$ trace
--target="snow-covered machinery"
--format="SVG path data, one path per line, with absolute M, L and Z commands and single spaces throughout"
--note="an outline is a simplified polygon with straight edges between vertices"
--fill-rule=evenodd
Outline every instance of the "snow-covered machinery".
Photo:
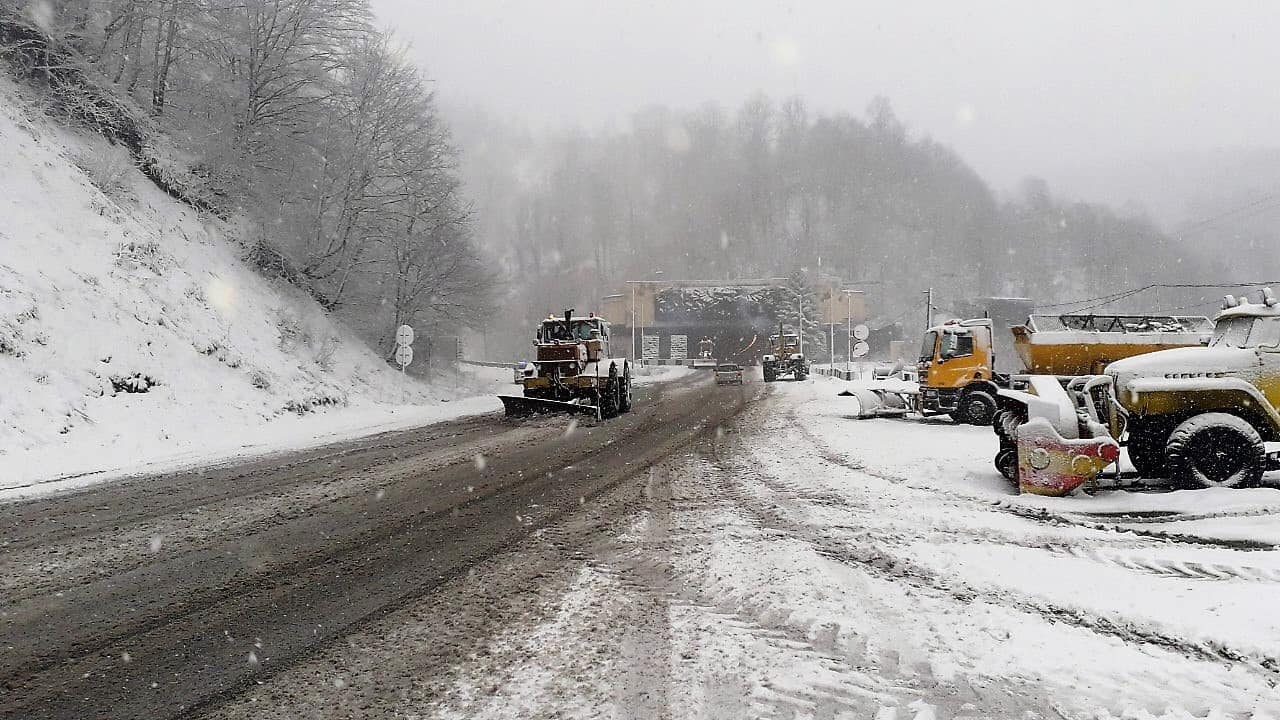
M 785 375 L 789 375 L 794 379 L 800 381 L 805 380 L 810 371 L 810 367 L 803 353 L 798 334 L 784 332 L 780 325 L 778 334 L 770 336 L 770 351 L 762 357 L 763 378 L 765 382 L 773 382 Z
M 593 415 L 601 420 L 631 411 L 632 404 L 631 365 L 625 358 L 611 358 L 609 352 L 609 324 L 593 314 L 576 318 L 569 309 L 562 318 L 550 316 L 540 323 L 534 343 L 536 350 L 535 360 L 525 367 L 521 381 L 523 396 L 500 396 L 508 416 L 524 416 L 540 413 L 563 412 Z
M 704 369 L 715 370 L 719 364 L 716 359 L 714 353 L 714 342 L 708 337 L 704 336 L 698 344 L 698 355 L 693 359 L 692 366 L 695 369 Z
M 878 383 L 866 389 L 842 392 L 859 398 L 859 417 L 875 417 L 916 412 L 923 416 L 948 415 L 957 422 L 984 426 L 990 424 L 997 409 L 996 393 L 1000 388 L 1009 386 L 1009 377 L 994 372 L 995 358 L 991 319 L 951 320 L 928 329 L 924 335 L 920 357 L 917 365 L 918 383 Z M 894 367 L 892 375 L 903 377 L 902 367 Z
M 1066 381 L 1063 395 L 1048 389 L 1034 400 L 1011 391 L 1001 391 L 1001 409 L 995 424 L 1002 443 L 995 463 L 1002 473 L 1026 486 L 1023 468 L 1033 462 L 1028 444 L 1036 416 L 1057 417 L 1049 422 L 1059 433 L 1070 428 L 1069 417 L 1077 417 L 1080 437 L 1103 443 L 1124 441 L 1131 464 L 1145 478 L 1168 478 L 1180 485 L 1192 487 L 1243 487 L 1258 484 L 1264 471 L 1278 467 L 1276 455 L 1268 455 L 1265 442 L 1280 441 L 1280 415 L 1275 408 L 1280 400 L 1280 304 L 1268 288 L 1256 304 L 1228 295 L 1207 345 L 1166 349 L 1111 362 L 1100 375 L 1084 376 Z M 1063 484 L 1079 486 L 1097 475 L 1077 471 Z

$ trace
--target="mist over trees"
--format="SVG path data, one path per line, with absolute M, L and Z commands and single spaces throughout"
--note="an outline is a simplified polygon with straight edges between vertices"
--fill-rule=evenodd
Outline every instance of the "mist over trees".
M 867 291 L 874 322 L 889 324 L 919 311 L 922 290 L 933 286 L 939 305 L 985 295 L 1024 295 L 1044 304 L 1110 294 L 1125 288 L 1221 276 L 1222 263 L 1171 239 L 1149 220 L 1095 204 L 1060 201 L 1043 181 L 1030 178 L 1013 197 L 1000 197 L 949 147 L 910 131 L 885 98 L 873 98 L 862 114 L 812 111 L 801 98 L 752 97 L 734 110 L 712 105 L 680 110 L 656 105 L 634 113 L 620 129 L 534 133 L 476 109 L 454 111 L 448 128 L 427 82 L 391 37 L 374 29 L 368 0 L 21 0 L 23 15 L 66 46 L 103 85 L 132 101 L 178 150 L 163 160 L 189 169 L 203 204 L 249 220 L 243 239 L 257 265 L 298 284 L 389 354 L 393 327 L 407 321 L 429 333 L 488 327 L 492 346 L 514 351 L 538 316 L 570 306 L 591 310 L 629 279 L 732 280 L 826 272 Z M 1205 299 L 1189 292 L 1123 309 L 1174 310 Z
M 753 277 L 788 277 L 800 269 L 825 272 L 859 284 L 873 294 L 876 319 L 887 323 L 922 307 L 921 290 L 934 285 L 940 302 L 984 295 L 1023 295 L 1044 303 L 1112 293 L 1118 289 L 1197 276 L 1206 263 L 1172 241 L 1146 218 L 1122 216 L 1104 205 L 1058 202 L 1043 181 L 1029 178 L 1015 197 L 1002 199 L 949 147 L 909 132 L 885 98 L 874 98 L 863 115 L 811 112 L 801 98 L 774 101 L 759 95 L 732 112 L 711 104 L 688 112 L 655 106 L 633 115 L 627 128 L 592 135 L 577 130 L 540 142 L 475 110 L 455 113 L 468 181 L 477 194 L 479 231 L 487 248 L 522 273 L 531 317 L 555 308 L 568 293 L 581 306 L 592 306 L 626 279 L 667 278 L 725 280 Z
M 427 329 L 475 322 L 487 312 L 495 277 L 474 245 L 470 210 L 456 170 L 457 156 L 428 84 L 392 38 L 374 29 L 368 0 L 26 0 L 18 11 L 71 53 L 101 85 L 134 102 L 178 150 L 166 161 L 186 168 L 199 182 L 195 192 L 207 206 L 249 221 L 243 238 L 252 260 L 309 290 L 319 301 L 389 353 L 393 328 L 408 321 Z

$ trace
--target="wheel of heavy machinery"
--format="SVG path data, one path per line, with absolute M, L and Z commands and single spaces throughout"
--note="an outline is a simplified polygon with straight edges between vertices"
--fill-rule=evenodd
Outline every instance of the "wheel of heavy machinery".
M 978 426 L 988 426 L 992 424 L 997 408 L 996 400 L 988 393 L 983 391 L 971 391 L 961 398 L 957 413 L 953 413 L 953 418 L 958 422 L 965 422 Z
M 1260 481 L 1266 465 L 1265 445 L 1257 430 L 1245 420 L 1235 415 L 1213 412 L 1195 416 L 1178 425 L 1169 437 L 1166 454 L 1171 477 L 1181 485 L 1200 488 L 1221 487 L 1237 488 L 1255 485 Z
M 633 399 L 632 396 L 632 388 L 629 363 L 624 363 L 624 368 L 622 386 L 621 398 L 618 410 L 622 413 L 627 413 L 631 411 Z
M 1128 442 L 1126 447 L 1130 462 L 1142 478 L 1163 478 L 1168 476 L 1169 469 L 1166 456 L 1166 450 L 1173 426 L 1169 423 L 1157 420 L 1133 420 L 1128 432 Z
M 601 418 L 612 418 L 619 414 L 620 384 L 616 363 L 611 363 L 609 373 L 604 385 L 599 389 L 598 396 Z
M 768 383 L 776 381 L 777 377 L 775 369 L 767 365 L 765 365 L 763 372 L 764 382 Z
M 996 455 L 994 462 L 996 469 L 1000 472 L 1003 477 L 1011 482 L 1018 483 L 1018 467 L 1017 451 L 1015 447 L 1001 448 Z
M 807 377 L 807 373 L 802 370 L 797 370 L 794 375 L 795 379 L 798 381 L 804 381 Z

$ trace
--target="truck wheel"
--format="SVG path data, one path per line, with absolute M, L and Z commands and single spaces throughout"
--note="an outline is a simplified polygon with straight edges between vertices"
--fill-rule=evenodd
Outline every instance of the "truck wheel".
M 952 416 L 958 422 L 965 422 L 978 426 L 991 426 L 997 409 L 996 400 L 988 393 L 981 391 L 968 392 L 961 400 L 957 413 Z
M 1003 448 L 996 454 L 994 462 L 996 468 L 1006 480 L 1014 483 L 1018 483 L 1018 461 L 1016 448 Z
M 1126 447 L 1131 464 L 1142 478 L 1167 478 L 1169 469 L 1166 457 L 1166 451 L 1172 428 L 1168 423 L 1157 420 L 1147 420 L 1145 421 L 1136 421 L 1129 430 L 1128 443 Z
M 772 367 L 766 366 L 763 371 L 764 382 L 768 383 L 776 381 L 776 371 Z
M 1235 415 L 1214 412 L 1197 415 L 1183 422 L 1170 435 L 1166 452 L 1171 478 L 1184 486 L 1200 488 L 1221 487 L 1239 488 L 1255 485 L 1260 481 L 1266 465 L 1265 445 L 1259 433 L 1245 420 Z
M 632 386 L 631 382 L 629 364 L 624 364 L 623 383 L 619 409 L 621 413 L 627 413 L 631 411 L 633 402 L 632 393 Z

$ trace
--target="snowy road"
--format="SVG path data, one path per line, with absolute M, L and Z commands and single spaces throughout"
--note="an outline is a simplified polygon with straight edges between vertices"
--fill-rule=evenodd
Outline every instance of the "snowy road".
M 451 586 L 491 558 L 529 541 L 540 529 L 601 509 L 607 523 L 625 515 L 641 489 L 627 480 L 740 410 L 751 391 L 719 392 L 702 377 L 641 387 L 634 413 L 598 426 L 570 424 L 561 417 L 514 423 L 490 414 L 205 472 L 122 481 L 68 494 L 4 506 L 0 561 L 0 716 L 20 718 L 163 718 L 212 709 L 328 645 L 345 643 L 353 630 L 405 607 L 448 605 Z M 436 661 L 442 669 L 457 661 L 463 647 L 487 637 L 488 617 L 469 622 L 456 613 L 444 618 L 460 636 L 458 646 L 437 646 Z
M 254 718 L 1179 718 L 1280 716 L 1280 621 L 1271 610 L 1280 587 L 1280 491 L 1108 493 L 1054 501 L 1014 496 L 989 465 L 995 437 L 986 429 L 935 423 L 848 420 L 834 380 L 715 389 L 703 380 L 671 386 L 637 446 L 621 432 L 582 442 L 554 480 L 535 492 L 515 483 L 486 501 L 457 505 L 469 520 L 427 531 L 426 523 L 413 533 L 464 532 L 434 546 L 412 544 L 413 564 L 379 548 L 396 534 L 365 543 L 353 529 L 354 553 L 369 557 L 339 565 L 329 580 L 300 573 L 262 589 L 276 606 L 275 615 L 233 596 L 226 612 L 174 612 L 170 623 L 200 623 L 169 643 L 183 661 L 120 657 L 135 647 L 161 651 L 155 623 L 114 639 L 40 655 L 44 669 L 15 681 L 14 650 L 6 654 L 7 703 L 29 700 L 19 716 L 72 716 L 89 689 L 96 707 L 129 707 L 117 717 L 178 715 L 193 701 L 207 717 Z M 5 562 L 0 578 L 7 592 L 35 590 L 17 611 L 98 586 L 65 550 L 34 572 L 34 558 Z M 216 532 L 252 538 L 257 517 L 204 519 L 197 513 L 164 519 L 177 565 L 190 565 L 181 548 Z M 140 520 L 98 545 L 97 567 L 144 562 L 136 548 L 153 529 Z M 367 499 L 377 486 L 405 513 L 422 500 L 385 474 L 357 492 L 367 500 L 347 521 L 377 523 L 386 506 Z M 546 454 L 543 434 L 564 432 L 561 422 L 518 428 L 530 452 L 485 450 L 491 479 L 507 463 Z M 264 548 L 249 541 L 234 565 L 251 576 L 288 547 Z M 469 458 L 489 435 L 479 420 L 454 441 L 433 440 Z M 308 583 L 330 583 L 341 603 L 312 609 Z M 16 631 L 13 606 L 6 610 L 5 645 L 41 646 Z M 640 454 L 629 468 L 588 455 L 595 449 Z M 280 496 L 293 503 L 325 490 L 300 481 Z M 384 604 L 373 610 L 355 594 L 371 588 Z M 322 500 L 310 500 L 303 517 L 327 514 Z M 295 646 L 309 622 L 321 641 Z M 193 680 L 203 661 L 218 671 Z M 137 582 L 127 592 L 148 596 Z

